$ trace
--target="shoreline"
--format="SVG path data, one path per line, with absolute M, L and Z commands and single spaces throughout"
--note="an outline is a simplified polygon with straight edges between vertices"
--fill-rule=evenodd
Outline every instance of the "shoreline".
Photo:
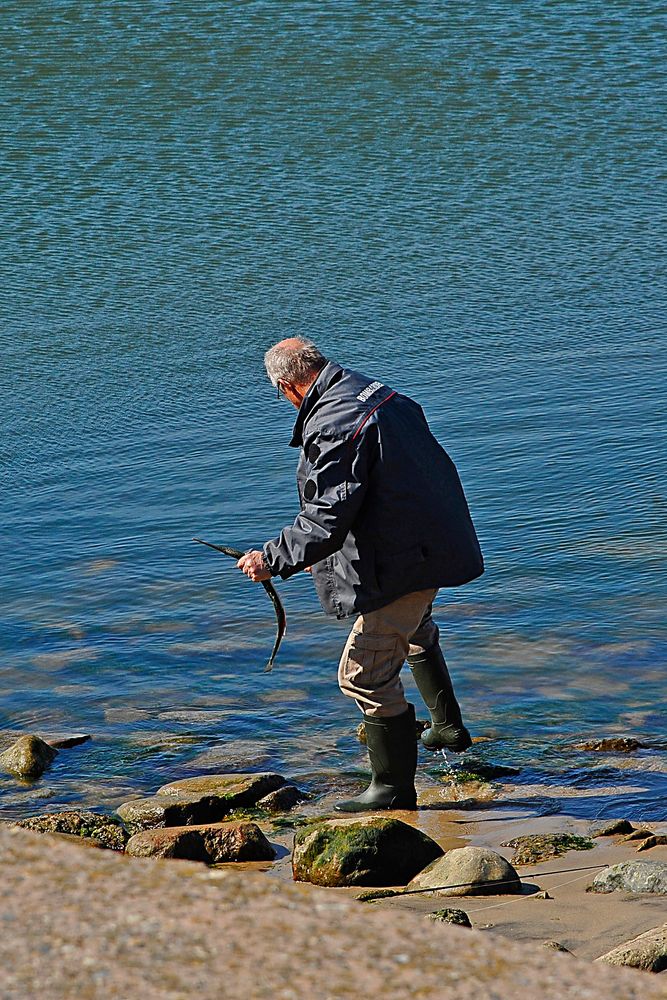
M 358 890 L 326 889 L 306 883 L 285 883 L 237 864 L 213 868 L 194 862 L 124 857 L 116 852 L 91 849 L 25 830 L 0 828 L 0 907 L 5 928 L 0 944 L 4 998 L 17 1000 L 29 995 L 61 1000 L 74 996 L 147 996 L 176 1000 L 194 995 L 205 998 L 218 996 L 294 1000 L 306 996 L 321 1000 L 365 994 L 396 1000 L 454 996 L 459 1000 L 514 1000 L 519 989 L 525 1000 L 561 1000 L 565 996 L 585 996 L 591 1000 L 664 1000 L 665 977 L 583 961 L 579 957 L 554 953 L 524 936 L 501 932 L 497 916 L 472 930 L 431 922 L 420 905 L 403 905 L 406 900 L 361 904 L 351 898 Z M 516 897 L 510 904 L 531 913 L 559 903 Z M 497 915 L 506 900 L 494 904 L 487 899 L 474 903 Z M 446 901 L 470 910 L 472 897 Z
M 567 834 L 589 839 L 606 823 L 558 812 L 541 812 L 539 797 L 519 795 L 509 775 L 498 784 L 470 775 L 462 784 L 453 778 L 448 784 L 423 771 L 418 778 L 419 809 L 415 811 L 370 811 L 355 818 L 383 817 L 401 821 L 429 837 L 445 852 L 465 847 L 488 848 L 515 866 L 523 886 L 520 894 L 444 896 L 437 893 L 401 894 L 406 885 L 396 885 L 397 895 L 364 903 L 356 902 L 365 886 L 320 888 L 305 882 L 293 883 L 291 861 L 296 828 L 316 820 L 349 818 L 334 811 L 335 802 L 358 788 L 359 776 L 342 773 L 330 776 L 321 771 L 319 789 L 295 806 L 264 807 L 260 797 L 251 808 L 227 805 L 224 820 L 245 820 L 257 826 L 276 851 L 274 860 L 248 862 L 232 861 L 208 866 L 199 858 L 203 870 L 259 876 L 269 892 L 289 885 L 306 895 L 313 889 L 360 909 L 394 911 L 427 921 L 428 915 L 449 906 L 465 911 L 474 930 L 500 943 L 509 940 L 532 951 L 550 942 L 589 962 L 665 921 L 665 895 L 586 892 L 596 874 L 606 866 L 637 859 L 667 863 L 667 844 L 657 844 L 637 854 L 638 840 L 624 842 L 620 836 L 598 837 L 574 850 L 525 864 L 513 860 L 514 849 L 508 842 L 517 837 Z M 197 818 L 169 819 L 165 811 L 162 820 L 151 814 L 139 829 L 186 826 L 207 821 Z M 174 780 L 173 787 L 198 783 L 210 781 L 235 779 L 237 771 Z M 158 800 L 136 798 L 116 807 L 131 833 L 136 822 L 127 818 L 124 808 Z M 47 855 L 63 834 L 40 833 Z M 255 770 L 239 777 L 271 778 L 289 786 L 289 779 Z M 80 734 L 56 741 L 64 749 L 89 738 Z M 647 824 L 653 833 L 667 836 L 667 821 Z M 503 774 L 509 769 L 486 762 L 486 770 Z M 176 858 L 164 861 L 153 856 L 148 863 L 174 865 Z M 80 834 L 82 844 L 92 845 L 94 834 Z M 623 816 L 621 801 L 617 818 L 638 822 L 632 815 Z M 45 800 L 41 815 L 56 811 Z M 11 820 L 0 823 L 0 831 L 11 826 Z M 98 812 L 106 808 L 98 804 L 88 808 Z M 268 853 L 253 856 L 271 857 L 268 843 Z M 63 838 L 77 841 L 70 833 Z
M 475 930 L 537 947 L 554 939 L 579 958 L 591 961 L 622 943 L 664 922 L 667 911 L 666 897 L 617 892 L 605 894 L 585 892 L 599 870 L 604 866 L 639 859 L 667 862 L 667 845 L 659 845 L 637 854 L 637 842 L 621 843 L 621 836 L 595 838 L 591 850 L 573 850 L 543 861 L 514 865 L 526 888 L 522 895 L 442 897 L 434 893 L 380 899 L 363 905 L 376 909 L 398 910 L 424 916 L 449 905 L 466 911 Z M 562 814 L 545 816 L 517 815 L 517 810 L 504 807 L 501 801 L 496 809 L 469 810 L 423 808 L 414 812 L 367 813 L 371 816 L 390 815 L 426 833 L 446 851 L 465 846 L 488 847 L 510 860 L 515 850 L 502 844 L 514 837 L 535 834 L 571 833 L 587 838 L 604 824 Z M 223 864 L 220 869 L 260 871 L 285 884 L 308 885 L 293 882 L 290 861 L 293 830 L 270 834 L 267 824 L 259 824 L 282 853 L 273 863 Z M 324 892 L 353 901 L 363 891 L 362 887 L 325 888 Z M 326 801 L 321 801 L 302 812 L 330 816 Z M 667 834 L 667 822 L 649 824 L 653 832 Z M 535 899 L 536 892 L 546 890 L 551 899 Z M 591 868 L 574 873 L 564 871 L 573 868 Z

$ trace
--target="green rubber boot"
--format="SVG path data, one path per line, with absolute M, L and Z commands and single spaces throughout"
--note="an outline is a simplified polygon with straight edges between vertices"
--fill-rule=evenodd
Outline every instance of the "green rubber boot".
M 364 714 L 367 746 L 371 768 L 372 779 L 368 788 L 357 798 L 337 803 L 334 809 L 344 812 L 357 812 L 384 809 L 398 809 L 413 810 L 417 808 L 417 800 L 414 782 L 417 760 L 417 745 L 415 737 L 415 706 L 409 705 L 407 710 L 399 716 L 384 718 Z
M 421 742 L 428 749 L 433 751 L 443 749 L 458 753 L 465 751 L 473 745 L 470 734 L 463 724 L 460 710 L 441 648 L 436 644 L 424 652 L 408 657 L 408 662 L 420 693 L 431 715 L 431 726 L 422 733 Z

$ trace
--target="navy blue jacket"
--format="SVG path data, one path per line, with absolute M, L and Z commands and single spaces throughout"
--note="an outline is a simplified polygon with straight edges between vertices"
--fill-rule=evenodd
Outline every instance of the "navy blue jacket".
M 453 462 L 432 435 L 420 405 L 380 383 L 329 361 L 322 370 L 300 406 L 290 445 L 301 449 L 297 478 L 301 509 L 293 524 L 263 546 L 264 556 L 271 573 L 285 579 L 311 565 L 316 590 L 325 611 L 340 618 L 375 610 L 412 591 L 462 585 L 483 573 L 482 556 L 460 480 Z

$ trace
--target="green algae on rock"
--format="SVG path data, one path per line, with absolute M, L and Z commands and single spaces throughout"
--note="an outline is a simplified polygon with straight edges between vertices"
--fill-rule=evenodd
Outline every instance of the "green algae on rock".
M 594 843 L 588 838 L 567 833 L 557 833 L 555 834 L 538 834 L 521 836 L 505 842 L 501 846 L 513 847 L 515 851 L 511 859 L 512 864 L 522 865 L 538 863 L 553 857 L 558 857 L 571 850 L 583 851 L 593 849 Z
M 295 835 L 292 868 L 294 881 L 304 881 L 323 886 L 380 886 L 403 885 L 418 872 L 444 852 L 431 838 L 400 820 L 388 817 L 369 816 L 361 818 L 331 819 L 313 823 L 297 831 Z
M 36 832 L 45 833 L 71 835 L 86 839 L 94 840 L 104 847 L 112 850 L 123 851 L 129 835 L 121 823 L 112 817 L 87 811 L 76 810 L 40 815 L 20 820 L 13 825 Z
M 204 862 L 208 864 L 248 861 L 272 861 L 275 857 L 275 850 L 255 822 L 242 821 L 146 830 L 136 834 L 127 842 L 126 853 L 134 857 L 170 858 Z
M 58 751 L 36 735 L 25 735 L 20 738 L 0 755 L 0 769 L 21 777 L 30 778 L 39 778 L 58 755 Z
M 428 918 L 435 922 L 445 923 L 469 928 L 473 928 L 468 914 L 463 910 L 455 908 L 443 908 L 428 914 Z

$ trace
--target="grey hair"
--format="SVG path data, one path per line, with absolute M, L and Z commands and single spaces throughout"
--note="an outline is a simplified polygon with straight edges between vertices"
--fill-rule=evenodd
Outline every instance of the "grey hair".
M 327 362 L 327 359 L 311 341 L 301 338 L 294 338 L 289 341 L 276 344 L 267 351 L 264 358 L 267 374 L 272 384 L 276 387 L 280 379 L 294 384 L 303 384 L 319 372 Z

